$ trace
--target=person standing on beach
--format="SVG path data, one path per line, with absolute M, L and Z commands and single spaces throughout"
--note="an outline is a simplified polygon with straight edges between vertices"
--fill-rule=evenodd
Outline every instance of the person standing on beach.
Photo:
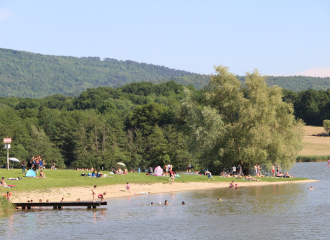
M 96 193 L 95 192 L 97 185 L 94 185 L 93 189 L 90 191 L 92 191 L 93 201 L 94 203 L 95 199 L 95 195 Z
M 126 188 L 127 190 L 130 194 L 130 185 L 127 181 Z
M 212 176 L 212 173 L 210 171 L 206 170 L 205 171 L 205 175 L 209 176 L 208 177 L 208 182 L 211 177 L 214 181 L 215 180 Z
M 23 160 L 21 167 L 22 165 L 22 173 L 25 173 L 26 163 L 25 165 L 25 160 Z

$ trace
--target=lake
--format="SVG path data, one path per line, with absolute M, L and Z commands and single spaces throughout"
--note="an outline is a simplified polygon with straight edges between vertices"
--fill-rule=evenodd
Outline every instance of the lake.
M 243 187 L 237 190 L 228 188 L 203 191 L 193 191 L 152 195 L 146 195 L 124 198 L 108 199 L 108 205 L 98 209 L 70 208 L 60 210 L 46 209 L 35 209 L 28 211 L 20 211 L 0 217 L 0 239 L 102 239 L 213 239 L 217 238 L 246 239 L 329 239 L 330 200 L 329 169 L 324 161 L 320 163 L 297 163 L 290 173 L 295 176 L 321 180 L 315 183 L 307 183 L 275 185 L 255 187 Z M 159 202 L 164 203 L 165 199 L 169 202 L 170 206 L 158 205 Z M 307 190 L 312 185 L 316 190 Z M 181 201 L 185 201 L 186 205 L 181 205 Z M 155 206 L 150 206 L 150 202 L 154 202 Z M 223 201 L 216 201 L 219 197 Z

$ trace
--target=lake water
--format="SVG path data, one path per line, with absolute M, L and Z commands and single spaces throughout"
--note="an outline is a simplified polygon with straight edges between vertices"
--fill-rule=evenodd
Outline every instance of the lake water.
M 296 176 L 320 180 L 320 182 L 311 183 L 275 185 L 255 187 L 243 187 L 237 190 L 227 188 L 203 191 L 194 191 L 153 195 L 146 195 L 108 200 L 108 205 L 101 208 L 88 210 L 84 208 L 70 208 L 59 210 L 54 209 L 21 211 L 0 217 L 0 239 L 139 239 L 213 239 L 217 238 L 248 239 L 330 239 L 330 194 L 329 177 L 330 167 L 325 167 L 326 163 L 297 163 L 290 173 Z M 166 198 L 171 205 L 167 206 L 156 204 L 159 202 L 163 203 Z M 311 184 L 314 188 L 313 192 L 307 189 Z M 157 205 L 149 206 L 149 202 L 153 202 Z M 216 198 L 222 198 L 221 202 L 217 202 Z M 186 205 L 181 205 L 182 201 L 186 201 Z

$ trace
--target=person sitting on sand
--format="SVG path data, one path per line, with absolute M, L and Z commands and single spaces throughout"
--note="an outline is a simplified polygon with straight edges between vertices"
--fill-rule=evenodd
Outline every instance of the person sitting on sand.
M 64 202 L 64 198 L 63 196 L 60 202 Z
M 40 171 L 40 176 L 41 178 L 45 178 L 45 172 L 44 174 L 43 170 Z
M 229 184 L 229 188 L 233 188 L 234 186 L 234 180 Z
M 222 171 L 220 175 L 221 177 L 225 177 L 226 176 L 226 172 L 224 171 Z
M 275 177 L 284 177 L 284 176 L 281 172 L 277 172 L 279 173 L 276 173 Z
M 4 181 L 4 177 L 3 176 L 0 182 L 0 186 L 7 187 L 7 183 Z

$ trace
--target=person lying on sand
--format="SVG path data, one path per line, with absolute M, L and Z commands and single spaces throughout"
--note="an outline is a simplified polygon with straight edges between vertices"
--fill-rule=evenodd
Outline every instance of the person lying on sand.
M 249 175 L 247 177 L 246 175 L 244 179 L 254 181 L 259 181 L 262 179 L 256 179 L 252 177 Z

